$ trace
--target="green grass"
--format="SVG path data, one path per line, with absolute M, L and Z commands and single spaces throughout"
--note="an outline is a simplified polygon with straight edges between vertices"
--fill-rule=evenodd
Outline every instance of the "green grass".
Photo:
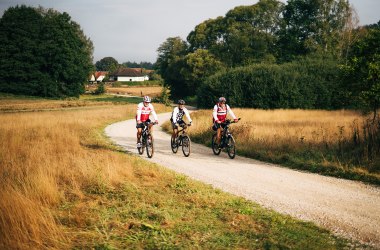
M 81 227 L 68 221 L 61 221 L 62 224 L 74 231 L 78 230 L 78 243 L 74 248 L 91 247 L 98 249 L 242 249 L 345 249 L 350 242 L 332 235 L 326 230 L 319 228 L 311 223 L 303 222 L 270 210 L 265 209 L 254 203 L 232 195 L 227 194 L 219 190 L 177 174 L 133 156 L 125 156 L 134 158 L 134 173 L 137 178 L 136 182 L 127 182 L 114 189 L 106 189 L 102 188 L 96 191 L 89 189 L 87 194 L 90 205 L 83 212 L 86 218 Z M 62 208 L 64 214 L 76 209 L 75 202 Z

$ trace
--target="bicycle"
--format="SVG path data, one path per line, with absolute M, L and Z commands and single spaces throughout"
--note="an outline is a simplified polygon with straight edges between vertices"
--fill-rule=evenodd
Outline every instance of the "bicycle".
M 235 140 L 232 134 L 229 129 L 230 124 L 235 123 L 237 122 L 235 122 L 228 119 L 222 124 L 224 124 L 224 128 L 221 135 L 220 145 L 217 144 L 217 133 L 212 134 L 212 139 L 211 144 L 213 152 L 215 155 L 219 155 L 221 153 L 222 149 L 226 148 L 229 157 L 232 159 L 235 157 L 236 153 Z M 241 118 L 237 119 L 240 120 L 240 119 Z
M 177 153 L 179 147 L 182 146 L 182 151 L 185 157 L 187 157 L 190 155 L 191 147 L 191 141 L 189 136 L 188 136 L 186 131 L 189 126 L 191 126 L 191 124 L 180 124 L 182 125 L 178 125 L 183 129 L 181 130 L 179 130 L 177 136 L 173 140 L 173 136 L 171 139 L 171 148 L 173 153 Z
M 144 126 L 142 133 L 141 140 L 141 147 L 139 147 L 137 148 L 140 155 L 142 155 L 144 152 L 145 147 L 146 149 L 146 150 L 148 158 L 152 158 L 154 153 L 154 141 L 153 137 L 148 128 L 149 128 L 149 124 L 153 123 L 152 124 L 154 125 L 158 123 L 147 122 L 143 122 Z

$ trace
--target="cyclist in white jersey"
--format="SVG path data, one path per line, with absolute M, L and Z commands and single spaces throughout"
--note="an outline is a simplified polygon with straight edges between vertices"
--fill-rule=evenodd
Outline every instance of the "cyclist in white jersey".
M 172 113 L 172 115 L 171 119 L 173 132 L 172 133 L 172 138 L 174 139 L 177 137 L 178 133 L 178 126 L 184 124 L 186 123 L 183 120 L 183 116 L 186 116 L 187 119 L 190 125 L 191 125 L 192 121 L 190 114 L 186 107 L 184 107 L 185 103 L 185 101 L 183 100 L 178 100 L 178 107 L 175 107 Z
M 217 104 L 214 106 L 213 111 L 213 127 L 212 127 L 214 131 L 217 131 L 217 143 L 220 144 L 221 134 L 223 128 L 224 130 L 224 122 L 226 121 L 227 113 L 231 114 L 230 115 L 234 120 L 234 122 L 238 122 L 237 118 L 231 109 L 227 103 L 226 105 L 226 98 L 224 97 L 220 97 Z
M 153 122 L 158 125 L 158 120 L 157 115 L 152 104 L 151 103 L 151 98 L 148 96 L 144 96 L 143 101 L 144 102 L 139 103 L 137 107 L 136 119 L 137 137 L 137 147 L 141 147 L 141 138 L 142 130 L 144 127 L 144 122 L 150 122 L 149 116 L 151 112 L 155 121 Z M 152 127 L 153 125 L 151 122 L 149 125 L 149 130 L 152 131 Z

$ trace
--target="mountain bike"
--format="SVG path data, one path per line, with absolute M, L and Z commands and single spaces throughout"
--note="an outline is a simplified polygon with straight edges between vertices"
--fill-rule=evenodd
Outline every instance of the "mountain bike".
M 141 143 L 141 147 L 139 147 L 137 148 L 140 155 L 141 155 L 144 153 L 144 149 L 146 149 L 146 151 L 148 158 L 152 158 L 152 157 L 154 153 L 154 140 L 152 135 L 149 130 L 149 124 L 153 123 L 152 124 L 154 125 L 158 123 L 147 122 L 143 122 L 144 126 L 143 131 L 142 129 Z
M 188 136 L 186 131 L 189 126 L 191 126 L 191 124 L 182 124 L 178 125 L 183 129 L 181 130 L 179 130 L 177 136 L 173 140 L 173 136 L 171 139 L 171 148 L 173 153 L 177 153 L 179 147 L 182 146 L 182 151 L 185 157 L 187 157 L 190 155 L 191 147 L 191 141 L 189 136 Z
M 235 140 L 232 134 L 229 129 L 229 127 L 232 123 L 236 123 L 235 122 L 228 119 L 223 123 L 221 123 L 225 126 L 221 134 L 221 136 L 220 145 L 217 144 L 217 133 L 212 134 L 212 139 L 211 144 L 213 152 L 215 155 L 219 155 L 224 148 L 226 149 L 228 156 L 232 159 L 236 156 Z M 237 119 L 240 120 L 240 119 L 241 118 Z

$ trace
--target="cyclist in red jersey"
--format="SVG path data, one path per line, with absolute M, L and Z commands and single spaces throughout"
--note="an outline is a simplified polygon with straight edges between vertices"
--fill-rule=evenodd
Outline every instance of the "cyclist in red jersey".
M 222 129 L 224 129 L 224 124 L 222 124 L 226 121 L 227 113 L 229 113 L 234 120 L 234 122 L 238 122 L 237 118 L 231 109 L 227 103 L 226 105 L 226 99 L 225 97 L 221 97 L 218 99 L 218 103 L 214 106 L 213 113 L 213 123 L 214 121 L 213 127 L 212 127 L 214 131 L 217 131 L 217 140 L 218 146 L 220 143 Z
M 137 147 L 141 147 L 141 138 L 142 130 L 144 127 L 144 122 L 150 122 L 149 116 L 151 112 L 152 114 L 154 119 L 154 123 L 158 124 L 158 120 L 157 115 L 152 104 L 151 103 L 151 98 L 148 96 L 144 96 L 143 101 L 144 102 L 139 103 L 137 107 L 136 122 L 137 122 L 136 126 L 137 130 Z M 151 122 L 149 125 L 149 129 L 151 132 L 153 124 Z

